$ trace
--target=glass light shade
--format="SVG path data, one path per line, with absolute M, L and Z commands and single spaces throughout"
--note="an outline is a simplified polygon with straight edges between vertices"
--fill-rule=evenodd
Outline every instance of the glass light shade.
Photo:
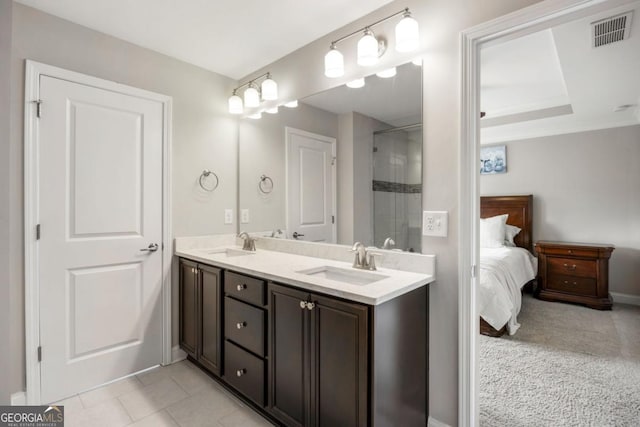
M 393 67 L 388 69 L 380 71 L 381 72 L 376 73 L 377 76 L 381 78 L 390 78 L 395 76 L 397 72 L 396 67 Z
M 247 108 L 251 108 L 258 107 L 260 103 L 260 98 L 258 90 L 253 87 L 250 87 L 245 90 L 244 95 L 244 103 Z
M 241 97 L 235 94 L 230 97 L 228 101 L 228 105 L 229 113 L 234 114 L 242 114 L 243 112 L 243 102 Z
M 365 79 L 363 78 L 360 78 L 356 79 L 347 83 L 346 84 L 347 87 L 352 88 L 361 88 L 365 86 Z
M 409 52 L 415 50 L 419 47 L 419 27 L 418 22 L 409 15 L 405 15 L 405 17 L 396 25 L 395 30 L 396 43 L 395 46 L 396 51 L 401 52 Z
M 274 107 L 265 109 L 265 112 L 271 114 L 277 114 L 279 110 L 277 105 Z
M 378 61 L 378 42 L 377 40 L 370 31 L 366 31 L 364 36 L 358 41 L 357 48 L 357 61 L 358 65 L 363 66 L 370 66 L 375 65 Z
M 333 46 L 325 56 L 324 60 L 325 66 L 325 76 L 331 78 L 341 77 L 344 73 L 344 59 L 342 54 Z
M 261 111 L 256 113 L 252 114 L 248 116 L 248 118 L 253 119 L 261 119 L 262 115 Z
M 290 108 L 297 108 L 298 106 L 298 100 L 293 100 L 284 104 L 285 107 Z
M 262 93 L 262 100 L 277 100 L 278 96 L 278 90 L 277 83 L 269 77 L 263 81 L 261 85 Z

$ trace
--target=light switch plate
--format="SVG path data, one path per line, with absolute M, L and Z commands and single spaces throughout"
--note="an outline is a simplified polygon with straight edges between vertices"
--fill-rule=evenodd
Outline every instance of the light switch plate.
M 448 211 L 423 211 L 423 236 L 447 237 L 448 231 Z
M 225 209 L 224 212 L 224 223 L 227 224 L 233 224 L 233 209 Z
M 250 221 L 249 213 L 249 209 L 242 209 L 241 212 L 241 223 L 244 224 L 248 224 Z

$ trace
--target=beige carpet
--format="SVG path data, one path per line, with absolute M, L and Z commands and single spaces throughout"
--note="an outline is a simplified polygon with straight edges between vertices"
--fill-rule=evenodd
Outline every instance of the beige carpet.
M 604 312 L 573 305 L 544 302 L 525 296 L 520 319 L 522 327 L 514 337 L 498 338 L 480 336 L 480 413 L 482 426 L 640 426 L 640 307 L 614 305 L 614 311 Z

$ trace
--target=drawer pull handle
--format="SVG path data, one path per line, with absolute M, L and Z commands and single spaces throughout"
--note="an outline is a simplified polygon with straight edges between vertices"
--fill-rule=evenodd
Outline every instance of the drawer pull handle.
M 571 254 L 574 252 L 572 250 L 568 250 L 568 253 Z
M 565 280 L 564 283 L 565 284 L 569 284 L 569 281 Z M 573 283 L 573 285 L 577 285 L 578 284 L 575 280 Z
M 315 305 L 315 303 L 311 302 L 307 302 L 306 304 L 306 308 L 310 311 L 314 309 Z
M 305 309 L 307 306 L 307 302 L 305 301 L 300 301 L 300 307 L 301 309 Z
M 246 373 L 246 369 L 240 369 L 236 371 L 236 373 L 237 377 L 241 377 Z
M 238 322 L 236 325 L 237 329 L 241 329 L 247 326 L 247 323 L 243 321 L 244 322 Z
M 247 288 L 247 285 L 245 284 L 241 284 L 237 285 L 236 289 L 239 291 L 241 291 Z
M 578 266 L 574 264 L 572 265 L 571 266 L 565 263 L 564 266 L 566 268 L 570 270 L 575 270 L 577 267 Z

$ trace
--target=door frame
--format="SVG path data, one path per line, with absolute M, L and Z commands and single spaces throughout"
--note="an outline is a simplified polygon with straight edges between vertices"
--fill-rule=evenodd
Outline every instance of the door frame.
M 159 102 L 163 105 L 162 192 L 162 323 L 163 332 L 162 364 L 166 365 L 172 362 L 171 275 L 172 250 L 171 193 L 171 151 L 172 101 L 171 97 L 30 60 L 26 60 L 24 111 L 24 242 L 25 306 L 25 351 L 26 373 L 26 404 L 33 405 L 41 403 L 41 367 L 38 358 L 38 348 L 40 341 L 40 314 L 38 273 L 39 269 L 39 245 L 36 239 L 36 226 L 39 222 L 39 162 L 39 129 L 36 100 L 40 100 L 40 76 L 47 76 L 102 89 Z M 46 115 L 46 104 L 42 104 L 42 110 Z
M 504 41 L 522 36 L 602 11 L 632 3 L 636 0 L 545 0 L 541 2 L 463 31 L 460 36 L 460 64 L 461 68 L 459 166 L 460 197 L 458 287 L 459 291 L 458 310 L 459 334 L 458 425 L 475 426 L 479 425 L 478 338 L 478 313 L 476 305 L 476 291 L 479 260 L 479 208 L 480 196 L 478 163 L 480 146 L 480 47 L 495 41 Z
M 285 212 L 287 233 L 291 233 L 291 227 L 289 215 L 289 200 L 290 196 L 289 181 L 289 169 L 288 164 L 289 160 L 290 134 L 293 133 L 303 136 L 319 140 L 331 144 L 331 150 L 333 159 L 332 168 L 332 214 L 335 219 L 332 225 L 332 244 L 337 244 L 337 225 L 338 221 L 337 212 L 337 164 L 336 150 L 337 142 L 336 138 L 326 136 L 306 131 L 285 125 Z

